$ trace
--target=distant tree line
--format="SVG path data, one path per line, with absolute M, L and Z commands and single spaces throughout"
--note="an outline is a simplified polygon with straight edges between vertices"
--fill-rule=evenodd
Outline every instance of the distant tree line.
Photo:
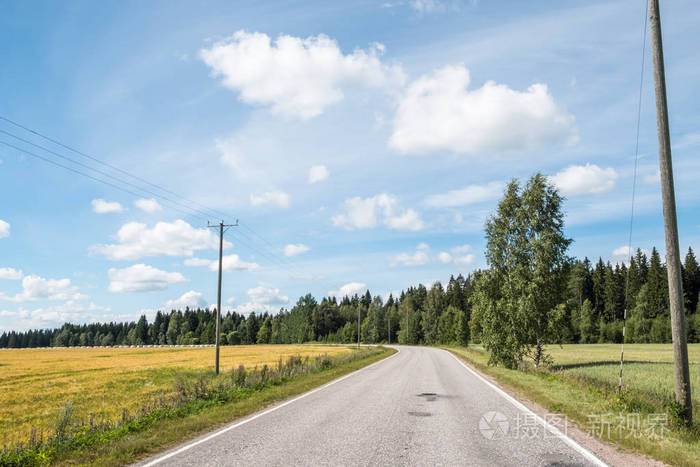
M 563 233 L 563 199 L 545 176 L 536 173 L 522 188 L 515 179 L 508 185 L 495 213 L 486 222 L 486 260 L 489 267 L 466 276 L 452 276 L 445 287 L 438 281 L 428 289 L 423 285 L 408 288 L 397 297 L 391 295 L 385 300 L 370 293 L 341 298 L 325 297 L 319 302 L 310 294 L 301 297 L 290 310 L 281 309 L 277 314 L 252 312 L 247 316 L 234 312 L 227 312 L 222 318 L 220 341 L 224 344 L 282 344 L 310 342 L 349 343 L 358 341 L 358 321 L 361 341 L 365 343 L 397 342 L 406 344 L 445 345 L 467 345 L 470 341 L 482 343 L 489 350 L 491 362 L 515 367 L 527 356 L 537 365 L 546 357 L 542 350 L 546 344 L 567 343 L 620 342 L 623 338 L 623 318 L 627 310 L 627 342 L 671 342 L 667 271 L 656 248 L 652 248 L 649 259 L 639 248 L 627 264 L 620 262 L 614 265 L 599 258 L 594 266 L 588 259 L 578 260 L 568 257 L 566 252 L 571 242 Z M 56 329 L 4 332 L 0 337 L 0 348 L 65 346 L 160 345 L 211 344 L 215 342 L 215 312 L 188 309 L 158 312 L 150 324 L 144 315 L 137 322 L 84 324 L 80 325 L 67 323 Z M 689 342 L 700 342 L 700 315 L 698 308 L 700 285 L 700 270 L 693 250 L 689 247 L 682 269 Z
M 394 342 L 412 344 L 466 344 L 470 341 L 481 342 L 484 324 L 478 313 L 472 313 L 474 300 L 474 282 L 485 275 L 485 271 L 477 271 L 472 275 L 451 277 L 445 288 L 439 281 L 428 289 L 423 285 L 408 288 L 397 297 L 389 296 L 386 301 L 369 293 L 341 299 L 326 297 L 319 302 L 309 294 L 302 296 L 290 310 L 282 309 L 276 314 L 252 312 L 248 316 L 228 311 L 222 316 L 221 343 L 231 345 L 264 343 L 279 344 L 308 342 L 351 343 L 357 341 L 358 313 L 362 343 Z M 633 255 L 629 264 L 604 262 L 600 258 L 594 266 L 587 258 L 566 263 L 565 299 L 561 302 L 558 335 L 546 343 L 622 342 L 622 322 L 625 304 L 625 283 L 629 274 L 627 298 L 627 342 L 671 342 L 666 268 L 654 247 L 649 258 L 640 249 Z M 159 312 L 150 324 L 145 315 L 135 322 L 79 324 L 67 324 L 55 329 L 3 332 L 0 336 L 0 348 L 16 348 L 62 346 L 161 345 L 213 344 L 215 340 L 215 312 L 208 310 L 188 309 Z M 698 294 L 700 290 L 700 269 L 693 251 L 689 247 L 683 267 L 689 342 L 700 342 L 700 314 L 698 310 Z

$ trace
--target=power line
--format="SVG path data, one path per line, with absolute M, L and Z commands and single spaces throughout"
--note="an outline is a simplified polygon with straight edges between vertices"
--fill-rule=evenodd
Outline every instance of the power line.
M 90 179 L 107 185 L 134 196 L 141 197 L 143 195 L 124 188 L 109 181 L 98 178 L 76 169 L 65 165 L 27 150 L 14 145 L 5 141 L 0 140 L 0 144 L 4 145 L 23 153 L 42 160 L 59 167 Z M 171 208 L 190 216 L 196 217 L 200 219 L 207 220 L 206 218 L 182 210 L 171 206 Z
M 200 213 L 206 216 L 211 216 L 211 212 L 206 212 L 199 209 L 193 208 L 182 203 L 171 199 L 165 196 L 156 193 L 125 180 L 103 171 L 82 163 L 71 158 L 63 155 L 43 146 L 39 145 L 13 134 L 0 129 L 0 133 L 5 134 L 37 148 L 47 152 L 79 166 L 98 173 L 104 176 L 111 178 L 138 190 L 166 201 Z M 144 196 L 141 194 L 137 196 Z
M 628 298 L 632 252 L 632 243 L 635 201 L 636 197 L 636 187 L 638 167 L 639 142 L 643 86 L 644 74 L 648 12 L 648 2 L 647 4 L 644 17 L 640 79 L 637 110 L 638 110 L 636 125 L 635 158 L 633 176 L 633 180 L 631 206 L 628 243 L 628 267 L 626 276 L 624 300 L 623 319 L 623 332 L 621 348 L 619 379 L 618 391 L 622 391 L 622 381 L 624 354 L 624 346 L 626 331 L 626 323 L 627 309 L 629 302 Z
M 228 214 L 215 210 L 213 210 L 201 204 L 186 198 L 170 190 L 120 168 L 105 162 L 95 157 L 89 155 L 83 152 L 32 129 L 27 127 L 1 115 L 0 116 L 0 120 L 2 120 L 53 143 L 70 151 L 123 174 L 133 178 L 152 187 L 175 196 L 181 199 L 217 214 L 217 216 L 220 215 L 228 216 Z
M 158 199 L 173 209 L 188 216 L 207 221 L 211 218 L 222 216 L 231 218 L 236 217 L 225 212 L 209 207 L 180 195 L 173 191 L 156 184 L 63 143 L 40 132 L 0 115 L 0 119 L 14 126 L 110 169 L 125 175 L 133 179 L 163 192 L 168 193 L 182 201 L 176 200 L 103 170 L 97 168 L 7 131 L 0 129 L 1 133 L 83 168 L 94 172 L 107 180 L 63 164 L 5 141 L 0 141 L 1 144 L 64 169 L 119 190 L 136 197 L 143 197 L 145 193 Z M 293 275 L 303 275 L 295 266 L 285 259 L 276 255 L 277 248 L 260 234 L 247 225 L 243 224 L 244 228 L 265 244 L 267 248 L 260 249 L 255 246 L 256 241 L 250 236 L 241 231 L 237 231 L 249 241 L 244 241 L 237 235 L 237 242 L 252 252 L 258 254 L 275 267 L 285 269 Z M 125 188 L 119 184 L 128 186 L 133 189 Z

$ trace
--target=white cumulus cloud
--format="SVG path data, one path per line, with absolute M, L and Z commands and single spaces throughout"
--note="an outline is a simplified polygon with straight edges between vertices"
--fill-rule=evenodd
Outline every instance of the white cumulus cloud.
M 8 296 L 0 291 L 0 300 L 16 302 L 28 302 L 40 300 L 65 301 L 73 301 L 86 299 L 90 297 L 78 292 L 78 287 L 72 285 L 69 279 L 46 279 L 36 275 L 29 275 L 22 278 L 22 292 L 12 296 Z
M 325 165 L 316 165 L 309 168 L 308 183 L 311 184 L 325 180 L 329 177 L 330 172 Z
M 284 255 L 288 257 L 294 256 L 308 251 L 311 249 L 308 246 L 300 243 L 301 244 L 289 244 L 284 247 Z
M 93 212 L 100 214 L 111 213 L 123 212 L 124 210 L 123 206 L 118 202 L 110 202 L 103 199 L 94 199 L 91 203 Z
M 417 247 L 415 252 L 410 254 L 408 253 L 402 253 L 395 256 L 391 259 L 390 264 L 392 267 L 397 265 L 410 266 L 417 266 L 426 264 L 430 262 L 429 251 L 429 246 L 424 243 L 420 243 Z
M 266 304 L 285 304 L 289 302 L 288 296 L 282 295 L 279 288 L 268 288 L 261 286 L 259 286 L 254 288 L 248 289 L 247 293 L 251 301 L 255 303 Z
M 342 286 L 337 290 L 328 290 L 328 296 L 333 297 L 342 298 L 346 296 L 350 297 L 355 295 L 363 293 L 366 289 L 366 284 L 358 282 L 351 282 Z
M 471 250 L 471 246 L 467 244 L 459 246 L 457 246 L 452 248 L 451 251 L 456 254 L 462 254 L 467 252 Z
M 574 117 L 555 102 L 545 84 L 533 84 L 525 92 L 517 91 L 489 80 L 479 89 L 469 90 L 470 79 L 469 72 L 464 66 L 445 66 L 410 83 L 400 100 L 389 145 L 402 153 L 426 153 L 438 151 L 448 151 L 460 154 L 479 154 L 483 152 L 517 152 L 538 149 L 554 143 L 574 143 L 578 139 Z
M 123 269 L 110 268 L 108 272 L 108 276 L 110 280 L 108 290 L 115 293 L 134 292 L 142 292 L 162 290 L 166 289 L 170 283 L 178 283 L 186 281 L 185 277 L 178 272 L 168 272 L 143 264 L 137 264 Z
M 184 260 L 184 265 L 189 266 L 209 266 L 212 262 L 212 260 L 205 259 L 193 257 L 194 258 L 188 258 Z
M 259 263 L 244 261 L 236 254 L 222 256 L 222 272 L 241 271 L 250 271 L 259 269 Z M 199 258 L 189 258 L 184 261 L 185 266 L 206 266 L 213 271 L 218 271 L 218 260 L 211 260 Z
M 410 208 L 406 209 L 400 207 L 397 199 L 394 195 L 383 193 L 372 197 L 366 198 L 355 197 L 345 200 L 345 213 L 333 216 L 331 220 L 335 226 L 351 229 L 361 229 L 374 228 L 380 222 L 386 226 L 393 229 L 417 231 L 425 228 L 425 224 L 416 211 Z
M 502 194 L 505 185 L 501 182 L 495 181 L 480 185 L 477 184 L 469 185 L 463 188 L 449 191 L 444 193 L 428 196 L 425 200 L 424 204 L 428 206 L 438 208 L 464 206 L 468 205 L 496 199 Z
M 618 177 L 617 172 L 612 168 L 603 169 L 596 165 L 592 164 L 587 164 L 584 166 L 579 166 L 573 165 L 559 172 L 550 179 L 563 195 L 598 194 L 612 190 L 615 185 L 615 181 Z
M 162 206 L 158 202 L 158 201 L 153 198 L 148 199 L 142 198 L 135 201 L 134 204 L 137 208 L 145 212 L 149 213 L 153 213 L 162 210 Z
M 11 227 L 9 223 L 5 221 L 0 219 L 0 238 L 4 238 L 9 236 L 10 234 L 10 227 Z
M 629 264 L 629 260 L 630 256 L 634 256 L 637 250 L 633 248 L 631 249 L 628 245 L 624 245 L 614 249 L 611 256 L 612 263 Z M 642 252 L 648 257 L 652 254 L 647 250 L 642 248 Z
M 260 268 L 259 264 L 252 262 L 248 262 L 244 261 L 236 254 L 229 255 L 222 256 L 222 269 L 224 272 L 239 271 L 247 271 L 256 270 Z M 218 270 L 218 261 L 213 261 L 209 266 L 210 270 L 214 271 Z
M 266 313 L 264 312 L 273 313 L 279 309 L 283 305 L 289 303 L 289 298 L 281 293 L 279 288 L 268 288 L 263 286 L 247 289 L 248 301 L 235 307 L 235 311 L 245 315 L 253 312 Z M 234 298 L 230 298 L 227 302 L 230 304 L 234 304 Z
M 5 267 L 0 269 L 0 279 L 13 280 L 21 280 L 24 276 L 22 270 L 16 270 L 12 268 Z
M 221 78 L 225 86 L 238 92 L 241 100 L 249 104 L 270 106 L 273 113 L 303 119 L 308 119 L 319 115 L 328 107 L 343 100 L 343 87 L 352 85 L 378 88 L 403 84 L 404 77 L 400 68 L 386 66 L 379 60 L 384 48 L 381 44 L 374 44 L 368 51 L 357 49 L 351 54 L 344 54 L 334 40 L 324 35 L 312 36 L 305 39 L 282 34 L 273 41 L 267 34 L 239 30 L 233 36 L 200 51 L 200 57 L 211 69 L 213 75 Z
M 290 203 L 290 197 L 287 193 L 277 190 L 265 192 L 259 195 L 251 194 L 250 197 L 250 201 L 253 206 L 268 205 L 272 205 L 281 208 L 285 208 L 289 207 Z
M 218 248 L 218 236 L 209 229 L 196 229 L 183 220 L 177 220 L 173 222 L 158 222 L 150 229 L 146 224 L 134 222 L 125 224 L 117 231 L 115 244 L 97 245 L 90 248 L 91 252 L 101 254 L 112 260 L 133 260 L 149 256 L 192 256 L 198 250 Z M 226 247 L 232 246 L 229 242 L 225 242 Z
M 206 308 L 207 302 L 203 297 L 202 293 L 190 290 L 176 299 L 167 300 L 164 304 L 164 308 L 167 310 L 183 310 L 188 307 L 192 309 Z
M 449 253 L 443 251 L 439 253 L 438 258 L 439 261 L 444 264 L 447 264 L 452 262 L 453 258 Z
M 457 256 L 453 258 L 454 263 L 458 265 L 465 266 L 472 264 L 475 258 L 476 257 L 472 254 L 466 254 L 468 255 Z

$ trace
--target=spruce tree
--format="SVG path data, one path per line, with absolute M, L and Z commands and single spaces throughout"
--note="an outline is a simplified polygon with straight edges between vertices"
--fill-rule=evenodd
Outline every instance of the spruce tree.
M 669 304 L 668 291 L 667 274 L 665 268 L 662 264 L 658 251 L 654 247 L 652 250 L 648 273 L 647 274 L 649 316 L 651 319 L 660 316 L 667 317 Z
M 692 314 L 696 311 L 698 304 L 698 296 L 700 293 L 700 269 L 692 248 L 689 247 L 684 263 L 683 278 L 683 286 L 685 297 L 685 302 L 687 311 Z

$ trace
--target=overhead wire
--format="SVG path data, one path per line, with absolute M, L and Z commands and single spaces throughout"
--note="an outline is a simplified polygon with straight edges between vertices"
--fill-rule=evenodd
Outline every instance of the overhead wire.
M 163 195 L 158 194 L 142 187 L 101 170 L 82 163 L 52 150 L 0 129 L 0 133 L 10 136 L 25 143 L 47 152 L 79 166 L 98 173 L 104 176 L 112 178 L 135 189 L 140 190 L 145 193 L 170 203 L 178 205 L 207 216 L 211 216 L 211 214 L 202 210 L 190 207 L 180 202 L 171 199 Z M 138 195 L 143 197 L 143 194 Z
M 169 193 L 183 201 L 178 201 L 105 171 L 83 163 L 65 155 L 4 130 L 0 129 L 1 133 L 46 152 L 85 169 L 100 174 L 100 178 L 75 168 L 58 162 L 52 159 L 5 141 L 0 140 L 3 145 L 56 166 L 119 190 L 136 197 L 143 197 L 145 193 L 158 199 L 172 209 L 188 216 L 207 221 L 211 218 L 220 215 L 227 217 L 233 217 L 224 212 L 190 200 L 170 190 L 94 157 L 5 117 L 0 115 L 0 119 L 92 161 L 96 162 L 103 166 L 116 171 L 164 192 Z M 253 245 L 253 240 L 250 236 L 246 236 L 248 241 L 241 240 L 239 235 L 237 242 L 252 252 L 259 255 L 275 266 L 286 269 L 293 274 L 300 274 L 290 263 L 274 255 L 274 245 L 252 229 L 246 225 L 245 228 L 273 249 L 271 254 Z M 118 184 L 127 185 L 129 189 Z
M 623 330 L 621 346 L 618 392 L 621 392 L 623 387 L 623 376 L 624 346 L 626 335 L 626 327 L 627 309 L 629 302 L 629 288 L 632 253 L 632 243 L 634 219 L 634 210 L 636 198 L 636 188 L 638 167 L 639 151 L 639 142 L 641 118 L 641 110 L 643 89 L 647 31 L 648 15 L 648 3 L 646 2 L 646 7 L 644 17 L 643 33 L 642 38 L 642 52 L 638 99 L 636 129 L 635 154 L 631 203 L 628 244 L 628 266 L 625 284 L 623 315 Z
M 44 134 L 21 124 L 4 116 L 0 115 L 0 120 L 4 121 L 35 135 L 50 142 L 99 164 L 121 173 L 150 186 L 177 197 L 187 202 L 221 215 L 227 215 L 227 214 L 210 208 L 194 201 L 186 198 L 173 191 L 131 173 L 118 167 L 103 161 L 82 151 L 76 149 Z

